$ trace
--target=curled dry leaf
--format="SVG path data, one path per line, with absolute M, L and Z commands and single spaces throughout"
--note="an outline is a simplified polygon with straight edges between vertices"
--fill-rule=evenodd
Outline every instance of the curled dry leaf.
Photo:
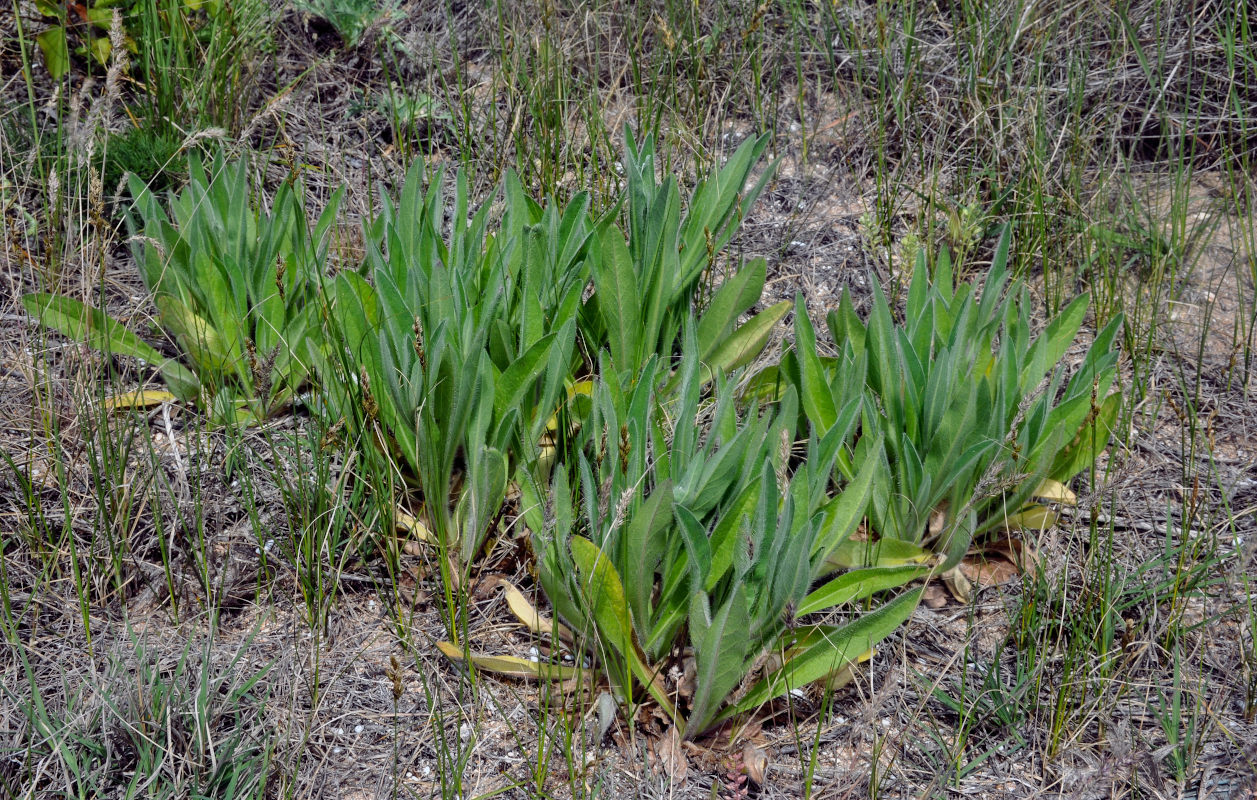
M 936 583 L 931 583 L 925 587 L 922 597 L 922 602 L 930 609 L 938 609 L 947 605 L 948 601 L 948 595 L 946 591 Z
M 945 501 L 934 508 L 929 514 L 927 526 L 927 534 L 924 540 L 926 542 L 937 542 L 947 527 L 949 503 Z
M 971 582 L 983 587 L 1003 584 L 1016 578 L 1021 572 L 1038 570 L 1039 562 L 1038 557 L 1032 546 L 1018 539 L 1006 538 L 998 541 L 991 542 L 969 552 L 958 567 L 962 574 Z
M 471 589 L 471 598 L 477 601 L 483 601 L 488 599 L 496 588 L 505 581 L 505 576 L 500 573 L 490 573 L 480 577 L 479 579 L 475 581 Z
M 402 573 L 399 583 L 399 587 L 404 597 L 407 597 L 415 608 L 423 607 L 428 602 L 429 598 L 427 591 L 423 588 L 422 583 L 424 576 L 418 567 L 410 567 Z
M 987 558 L 985 554 L 979 553 L 973 556 L 968 556 L 958 565 L 957 569 L 968 581 L 981 587 L 986 587 L 1004 584 L 1017 576 L 1018 568 L 1011 562 L 997 558 Z
M 942 574 L 943 580 L 949 591 L 956 600 L 963 604 L 967 604 L 973 599 L 973 586 L 963 573 L 959 565 Z
M 608 692 L 604 691 L 599 693 L 596 702 L 597 719 L 596 728 L 597 734 L 593 742 L 595 746 L 601 744 L 614 723 L 618 711 L 613 696 Z
M 684 782 L 688 774 L 688 763 L 680 732 L 674 724 L 667 731 L 656 744 L 655 749 L 657 755 L 664 770 L 674 785 Z
M 767 770 L 769 765 L 767 753 L 761 748 L 748 741 L 744 746 L 741 753 L 744 772 L 751 783 L 756 787 L 760 787 L 764 785 Z

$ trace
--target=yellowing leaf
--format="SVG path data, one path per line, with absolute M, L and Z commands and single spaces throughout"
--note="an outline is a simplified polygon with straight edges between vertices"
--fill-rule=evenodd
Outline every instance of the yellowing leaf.
M 1033 497 L 1044 500 L 1056 502 L 1072 506 L 1077 504 L 1077 495 L 1061 482 L 1050 479 L 1044 479 L 1033 493 Z
M 569 401 L 579 397 L 583 397 L 588 398 L 592 396 L 593 388 L 593 382 L 588 380 L 571 382 L 567 386 L 567 393 Z M 558 430 L 558 415 L 556 414 L 551 416 L 547 422 L 546 427 L 547 431 L 553 432 Z
M 511 610 L 521 622 L 533 632 L 538 634 L 551 635 L 556 633 L 563 640 L 570 643 L 575 641 L 575 637 L 572 631 L 560 623 L 556 624 L 548 618 L 541 615 L 522 593 L 511 583 L 503 579 L 498 582 L 504 587 L 504 595 Z
M 437 648 L 449 659 L 456 662 L 468 660 L 479 669 L 498 674 L 530 679 L 551 680 L 568 680 L 587 675 L 588 671 L 580 668 L 557 665 L 511 656 L 498 656 L 474 652 L 465 653 L 461 648 L 447 641 L 437 641 Z
M 1030 530 L 1041 531 L 1056 524 L 1059 518 L 1057 513 L 1046 507 L 1038 505 L 1028 505 L 1021 511 L 1010 516 L 1002 523 L 1001 527 L 1007 530 Z
M 823 686 L 826 690 L 835 691 L 847 685 L 854 679 L 855 671 L 859 664 L 868 662 L 876 654 L 876 648 L 871 648 L 852 661 L 827 676 L 823 680 Z
M 860 541 L 848 539 L 839 544 L 826 560 L 827 566 L 834 569 L 843 568 L 902 566 L 927 563 L 933 559 L 934 553 L 913 543 L 897 539 L 888 537 L 873 541 Z
M 434 545 L 438 544 L 436 537 L 426 525 L 415 516 L 399 508 L 395 511 L 394 518 L 395 529 L 406 531 L 420 541 Z
M 171 295 L 159 295 L 155 298 L 162 324 L 174 334 L 181 347 L 199 370 L 209 370 L 213 374 L 225 372 L 238 354 L 230 347 L 220 331 L 214 328 L 209 321 L 198 315 L 189 307 Z
M 178 398 L 173 394 L 167 391 L 153 390 L 138 390 L 123 393 L 106 398 L 102 405 L 106 410 L 127 409 L 142 409 L 155 407 L 168 402 L 176 402 Z
M 110 39 L 104 36 L 99 36 L 91 40 L 90 51 L 93 58 L 102 66 L 107 64 L 112 50 Z

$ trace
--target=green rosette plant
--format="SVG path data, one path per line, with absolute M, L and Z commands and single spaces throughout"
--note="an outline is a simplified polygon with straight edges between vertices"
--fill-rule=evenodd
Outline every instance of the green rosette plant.
M 289 407 L 321 363 L 323 350 L 319 295 L 320 277 L 327 253 L 327 234 L 335 219 L 341 194 L 337 192 L 311 231 L 307 223 L 303 191 L 298 180 L 284 181 L 267 211 L 249 189 L 247 164 L 215 158 L 208 172 L 195 156 L 189 162 L 190 183 L 168 201 L 169 211 L 137 178 L 130 179 L 135 209 L 127 221 L 134 256 L 146 288 L 152 293 L 160 326 L 172 336 L 180 358 L 167 358 L 116 321 L 72 298 L 36 292 L 23 298 L 26 309 L 47 325 L 111 353 L 136 357 L 158 368 L 173 398 L 202 405 L 214 424 L 254 424 Z
M 795 388 L 801 399 L 802 419 L 821 436 L 832 426 L 838 404 L 851 396 L 849 365 L 858 364 L 865 377 L 859 436 L 850 461 L 838 461 L 839 473 L 850 478 L 856 465 L 875 464 L 877 487 L 869 511 L 871 527 L 883 540 L 880 555 L 871 544 L 862 556 L 851 546 L 835 555 L 843 564 L 922 560 L 932 551 L 945 552 L 948 567 L 962 558 L 974 537 L 994 529 L 1048 518 L 1031 502 L 1037 498 L 1068 500 L 1067 482 L 1092 463 L 1107 444 L 1122 401 L 1112 390 L 1117 360 L 1115 341 L 1123 320 L 1117 316 L 1099 331 L 1085 356 L 1069 377 L 1062 359 L 1076 339 L 1089 304 L 1085 295 L 1075 299 L 1034 336 L 1030 318 L 1031 299 L 1025 287 L 1008 287 L 1007 260 L 1011 231 L 1004 229 L 980 298 L 971 284 L 954 285 L 951 260 L 945 250 L 935 262 L 932 277 L 924 256 L 919 257 L 908 289 L 901 322 L 877 284 L 868 321 L 860 320 L 846 294 L 827 320 L 839 354 L 829 359 L 819 357 L 812 324 L 800 301 L 795 316 L 796 345 L 775 372 L 758 378 L 761 389 L 772 380 Z
M 752 175 L 768 144 L 768 136 L 747 139 L 724 164 L 696 186 L 684 208 L 675 176 L 657 180 L 653 143 L 637 146 L 626 130 L 625 176 L 625 230 L 615 226 L 615 214 L 603 219 L 592 242 L 592 275 L 595 291 L 581 318 L 581 336 L 591 354 L 606 348 L 618 373 L 640 374 L 647 361 L 656 355 L 668 359 L 679 353 L 682 328 L 688 316 L 698 308 L 698 361 L 710 372 L 716 369 L 732 370 L 749 362 L 763 349 L 774 325 L 789 311 L 786 302 L 754 314 L 739 326 L 739 318 L 760 301 L 767 268 L 763 258 L 733 267 L 719 289 L 707 298 L 698 297 L 701 289 L 708 284 L 718 256 L 728 244 L 776 169 L 771 163 L 752 184 Z
M 810 436 L 803 459 L 793 458 L 790 416 L 796 395 L 788 389 L 781 413 L 739 412 L 733 385 L 717 375 L 713 405 L 701 401 L 703 382 L 695 326 L 690 325 L 675 394 L 661 393 L 662 362 L 652 357 L 639 375 L 598 382 L 582 448 L 574 461 L 554 472 L 551 527 L 534 538 L 540 582 L 555 609 L 592 653 L 623 703 L 648 694 L 691 739 L 727 719 L 754 709 L 792 689 L 831 675 L 864 655 L 902 623 L 916 606 L 920 590 L 907 591 L 843 624 L 804 621 L 809 615 L 903 586 L 929 572 L 930 564 L 836 572 L 829 557 L 856 530 L 874 491 L 875 460 L 857 473 L 840 494 L 830 493 L 835 465 L 858 418 L 859 400 L 847 404 L 825 436 Z M 664 673 L 680 653 L 685 687 L 666 685 Z M 610 356 L 603 360 L 603 375 L 613 375 Z
M 448 238 L 442 236 L 445 216 L 444 174 L 429 179 L 419 161 L 408 173 L 397 205 L 386 199 L 379 215 L 365 225 L 366 266 L 371 282 L 357 273 L 342 273 L 333 284 L 333 327 L 344 346 L 343 380 L 328 387 L 328 406 L 333 416 L 350 420 L 361 440 L 377 443 L 404 468 L 403 475 L 419 488 L 430 533 L 465 568 L 478 552 L 500 510 L 511 475 L 529 473 L 573 369 L 578 311 L 587 276 L 584 244 L 590 234 L 587 196 L 578 194 L 563 210 L 552 204 L 543 209 L 523 195 L 517 180 L 508 177 L 504 191 L 506 210 L 500 232 L 489 234 L 489 203 L 471 209 L 465 174 L 456 175 Z

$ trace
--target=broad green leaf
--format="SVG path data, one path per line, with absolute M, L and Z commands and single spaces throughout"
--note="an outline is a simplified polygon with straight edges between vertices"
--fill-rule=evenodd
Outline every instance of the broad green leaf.
M 202 377 L 221 379 L 240 357 L 238 343 L 235 347 L 205 319 L 194 312 L 185 304 L 171 296 L 160 295 L 155 298 L 162 324 L 174 334 L 181 348 L 187 353 L 198 373 L 209 372 Z
M 750 623 L 744 587 L 738 584 L 729 598 L 717 611 L 711 621 L 703 620 L 702 631 L 694 640 L 696 670 L 693 696 L 686 729 L 692 738 L 704 731 L 726 697 L 744 678 L 749 667 L 748 660 L 751 653 L 751 643 L 746 633 Z M 704 595 L 695 595 L 690 618 L 706 613 Z
M 640 310 L 644 299 L 639 292 L 631 255 L 621 232 L 613 226 L 608 226 L 601 235 L 600 259 L 593 269 L 598 308 L 606 328 L 610 353 L 618 370 L 636 369 L 639 343 L 642 334 Z
M 798 360 L 801 384 L 799 390 L 801 405 L 808 418 L 819 434 L 823 436 L 836 422 L 838 413 L 836 402 L 817 353 L 815 334 L 803 299 L 800 295 L 795 302 L 796 356 Z
M 598 547 L 584 537 L 572 537 L 570 547 L 573 561 L 579 573 L 580 590 L 591 609 L 603 644 L 615 650 L 619 657 L 624 659 L 634 678 L 643 685 L 671 718 L 680 722 L 677 712 L 657 674 L 646 664 L 636 642 L 622 582 L 616 570 Z
M 856 660 L 893 632 L 910 617 L 917 606 L 923 589 L 915 589 L 900 596 L 844 626 L 817 626 L 803 633 L 787 630 L 783 637 L 782 648 L 787 652 L 787 659 L 781 668 L 757 682 L 738 702 L 727 707 L 715 718 L 716 722 L 759 707 L 768 701 L 827 676 Z
M 744 524 L 750 519 L 755 508 L 760 491 L 759 480 L 753 480 L 747 484 L 718 522 L 710 538 L 711 564 L 703 590 L 710 593 L 734 564 L 737 550 L 742 544 L 740 533 Z
M 44 325 L 55 329 L 72 338 L 83 341 L 95 349 L 139 359 L 159 368 L 168 386 L 179 399 L 186 401 L 195 399 L 199 389 L 199 382 L 194 374 L 178 363 L 166 358 L 128 329 L 99 310 L 68 297 L 43 293 L 23 295 L 22 302 L 27 311 Z
M 933 553 L 911 542 L 885 537 L 874 541 L 855 541 L 848 539 L 837 546 L 826 559 L 826 565 L 833 569 L 847 569 L 869 567 L 883 567 L 926 564 L 933 559 Z
M 690 560 L 689 571 L 694 592 L 702 591 L 711 568 L 711 548 L 707 533 L 701 521 L 686 506 L 676 505 L 674 510 L 683 541 Z
M 1007 517 L 1000 527 L 1007 530 L 1034 531 L 1042 531 L 1056 524 L 1059 519 L 1059 515 L 1047 507 L 1031 504 L 1020 511 Z
M 522 355 L 511 364 L 495 381 L 495 396 L 494 407 L 499 414 L 520 404 L 525 394 L 535 383 L 541 375 L 538 370 L 538 366 L 548 355 L 549 350 L 557 335 L 552 333 L 543 337 L 536 342 Z
M 855 478 L 849 482 L 839 497 L 828 502 L 823 514 L 823 528 L 818 534 L 809 557 L 819 557 L 825 565 L 833 563 L 846 545 L 859 544 L 850 542 L 849 538 L 867 512 L 874 485 L 874 479 L 879 472 L 880 458 L 866 458 Z M 873 443 L 874 452 L 880 452 L 879 444 Z
M 789 310 L 790 306 L 789 301 L 781 301 L 757 314 L 726 337 L 712 350 L 704 362 L 704 383 L 709 382 L 717 371 L 728 373 L 753 361 L 762 351 L 772 333 L 773 329 Z
M 54 80 L 60 80 L 70 71 L 70 61 L 68 44 L 65 27 L 56 26 L 44 31 L 36 36 L 36 41 L 44 57 L 46 70 Z
M 489 525 L 501 507 L 507 486 L 506 459 L 501 452 L 491 447 L 482 447 L 476 454 L 468 454 L 467 482 L 459 499 L 456 517 L 461 543 L 460 553 L 463 566 L 468 564 L 484 542 Z
M 856 313 L 850 299 L 850 292 L 844 290 L 840 299 L 838 308 L 830 312 L 827 316 L 827 324 L 835 341 L 840 347 L 849 343 L 853 352 L 859 353 L 865 351 L 867 334 L 865 326 Z
M 739 316 L 760 300 L 766 275 L 766 261 L 760 257 L 744 266 L 716 290 L 704 311 L 698 326 L 697 337 L 701 359 L 706 362 L 727 336 L 734 330 Z
M 650 618 L 651 597 L 654 591 L 656 573 L 668 543 L 665 539 L 665 534 L 673 518 L 671 482 L 663 481 L 651 494 L 638 509 L 624 530 L 624 566 L 628 583 L 626 590 L 633 618 L 645 621 Z
M 107 36 L 96 36 L 90 40 L 90 44 L 88 50 L 96 63 L 102 66 L 107 65 L 112 51 L 112 44 L 110 40 Z M 108 27 L 109 23 L 107 21 L 102 27 Z M 100 9 L 108 14 L 110 12 Z
M 1121 408 L 1122 395 L 1114 393 L 1101 401 L 1095 415 L 1093 424 L 1082 427 L 1070 442 L 1057 455 L 1048 473 L 1049 478 L 1062 482 L 1067 481 L 1092 464 L 1102 451 L 1108 446 Z
M 1088 295 L 1081 295 L 1073 300 L 1066 309 L 1054 318 L 1033 345 L 1026 356 L 1020 377 L 1020 384 L 1023 391 L 1033 391 L 1044 375 L 1058 364 L 1074 340 L 1087 312 L 1089 300 Z
M 782 374 L 782 368 L 780 364 L 771 364 L 754 373 L 745 384 L 741 398 L 744 403 L 749 404 L 753 402 L 760 405 L 775 402 L 781 398 L 789 384 Z M 783 358 L 789 358 L 788 354 Z
M 825 610 L 846 603 L 867 598 L 878 592 L 902 586 L 930 573 L 931 568 L 927 566 L 892 566 L 888 567 L 874 567 L 852 570 L 836 577 L 810 593 L 797 607 L 796 613 L 800 616 Z
M 95 349 L 140 359 L 154 366 L 160 366 L 167 359 L 129 330 L 103 312 L 69 297 L 44 293 L 34 293 L 22 296 L 22 303 L 27 312 L 39 320 L 41 324 L 55 329 L 73 339 L 83 341 Z

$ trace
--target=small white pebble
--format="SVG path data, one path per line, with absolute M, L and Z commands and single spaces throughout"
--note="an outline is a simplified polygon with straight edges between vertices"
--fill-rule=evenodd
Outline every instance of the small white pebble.
M 534 663 L 538 663 L 539 661 L 539 656 L 535 655 L 529 655 L 529 660 Z
M 364 730 L 364 725 L 359 724 L 354 727 L 354 732 L 357 734 L 361 734 Z
M 842 725 L 847 723 L 847 719 L 844 715 L 839 715 L 836 719 L 837 724 Z
M 888 728 L 891 724 L 891 720 L 888 718 L 883 718 L 881 721 L 882 726 Z
M 573 662 L 573 656 L 569 653 L 564 653 L 562 656 L 562 660 L 565 662 Z
M 431 774 L 431 767 L 425 764 L 422 768 L 422 774 L 426 777 Z
M 344 751 L 341 747 L 337 746 L 332 749 L 333 754 L 340 754 Z
M 339 736 L 343 736 L 345 734 L 345 730 L 342 728 L 339 728 L 335 729 L 334 733 Z
M 468 723 L 463 723 L 459 729 L 460 738 L 464 741 L 466 741 L 470 739 L 473 732 L 472 726 Z
M 530 655 L 534 656 L 539 655 L 539 650 L 536 646 L 531 646 L 528 651 Z

